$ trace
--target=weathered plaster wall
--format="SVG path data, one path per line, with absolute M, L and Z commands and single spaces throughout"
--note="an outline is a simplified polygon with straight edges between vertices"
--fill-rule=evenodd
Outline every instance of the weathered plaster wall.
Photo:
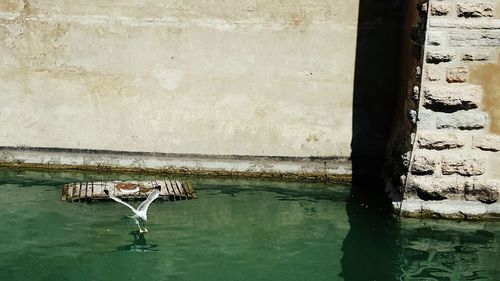
M 0 125 L 0 146 L 50 147 L 191 154 L 293 156 L 329 156 L 348 157 L 350 153 L 352 100 L 357 18 L 357 1 L 339 0 L 301 0 L 279 1 L 255 0 L 225 1 L 161 1 L 157 0 L 141 1 L 94 0 L 86 1 L 37 0 L 5 0 L 0 2 Z
M 432 0 L 422 6 L 429 14 L 425 44 L 423 75 L 420 91 L 415 96 L 419 106 L 415 109 L 415 134 L 411 135 L 410 141 L 413 147 L 409 155 L 407 174 L 402 177 L 405 199 L 400 206 L 404 214 L 412 216 L 431 215 L 460 218 L 500 217 L 500 171 L 499 167 L 500 135 L 496 129 L 500 121 L 497 116 L 498 102 L 498 56 L 500 48 L 500 20 L 496 11 L 500 8 L 500 1 L 468 1 L 448 0 L 442 1 Z

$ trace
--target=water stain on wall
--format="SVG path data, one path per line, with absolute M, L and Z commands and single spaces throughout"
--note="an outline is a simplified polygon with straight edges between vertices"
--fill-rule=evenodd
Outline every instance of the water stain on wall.
M 490 126 L 490 131 L 497 134 L 500 134 L 500 58 L 495 65 L 492 63 L 481 65 L 470 66 L 470 83 L 478 84 L 483 87 L 484 93 L 482 104 L 485 111 L 489 114 Z

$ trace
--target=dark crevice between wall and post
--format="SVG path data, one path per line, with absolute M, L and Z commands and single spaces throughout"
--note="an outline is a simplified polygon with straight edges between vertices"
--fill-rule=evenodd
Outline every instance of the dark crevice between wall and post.
M 350 225 L 349 231 L 343 242 L 342 277 L 346 280 L 362 280 L 363 276 L 371 276 L 371 280 L 396 280 L 400 274 L 398 243 L 399 228 L 397 222 L 394 218 L 392 204 L 386 191 L 385 185 L 388 143 L 394 138 L 391 134 L 397 121 L 406 109 L 402 107 L 402 92 L 405 77 L 402 73 L 403 65 L 402 57 L 405 53 L 405 17 L 408 3 L 396 0 L 373 1 L 361 0 L 359 8 L 353 101 L 352 155 L 352 189 L 346 207 Z
M 367 1 L 361 0 L 359 10 L 356 52 L 353 103 L 353 119 L 351 153 L 354 183 L 381 181 L 383 177 L 383 169 L 385 162 L 385 150 L 394 116 L 398 98 L 400 75 L 400 52 L 403 15 L 401 1 L 392 0 L 378 1 Z

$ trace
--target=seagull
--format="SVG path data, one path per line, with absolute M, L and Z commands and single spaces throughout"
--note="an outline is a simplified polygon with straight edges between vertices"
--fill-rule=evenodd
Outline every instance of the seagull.
M 155 186 L 153 191 L 148 195 L 147 199 L 142 202 L 137 209 L 133 207 L 129 204 L 114 196 L 110 194 L 108 190 L 105 189 L 104 191 L 109 197 L 115 201 L 124 205 L 131 209 L 135 213 L 131 217 L 139 228 L 139 232 L 142 233 L 148 232 L 145 224 L 147 221 L 147 212 L 150 204 L 159 196 L 160 192 L 161 186 Z M 142 229 L 140 224 L 142 221 L 144 224 L 144 230 Z

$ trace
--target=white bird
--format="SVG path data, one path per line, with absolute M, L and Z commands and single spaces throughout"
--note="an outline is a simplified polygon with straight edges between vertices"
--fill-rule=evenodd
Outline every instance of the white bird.
M 110 194 L 108 190 L 103 190 L 109 197 L 115 201 L 124 205 L 131 209 L 135 213 L 131 217 L 139 228 L 140 233 L 148 232 L 146 227 L 147 217 L 147 212 L 150 204 L 159 196 L 161 187 L 159 186 L 155 186 L 155 189 L 148 195 L 147 199 L 142 202 L 137 209 L 125 202 L 111 194 Z M 140 224 L 142 221 L 144 224 L 144 229 L 143 231 Z

